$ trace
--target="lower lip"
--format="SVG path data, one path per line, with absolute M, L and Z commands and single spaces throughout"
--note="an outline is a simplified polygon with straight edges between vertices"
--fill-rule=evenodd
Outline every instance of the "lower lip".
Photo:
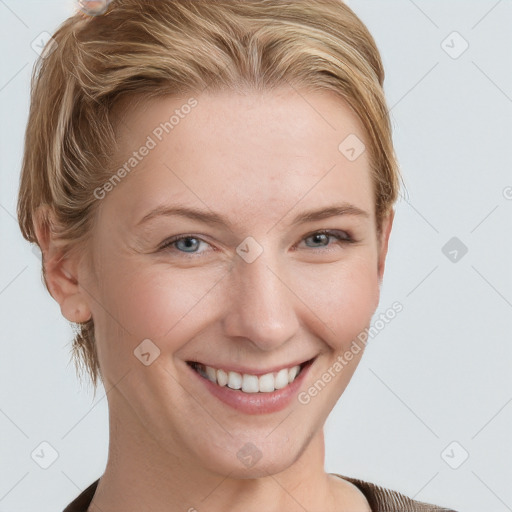
M 246 393 L 240 390 L 234 390 L 226 386 L 222 387 L 205 378 L 187 364 L 187 366 L 190 370 L 204 385 L 209 391 L 213 395 L 221 401 L 235 409 L 246 414 L 266 414 L 280 411 L 288 407 L 296 395 L 302 384 L 312 365 L 313 361 L 305 366 L 295 380 L 284 388 L 270 392 Z

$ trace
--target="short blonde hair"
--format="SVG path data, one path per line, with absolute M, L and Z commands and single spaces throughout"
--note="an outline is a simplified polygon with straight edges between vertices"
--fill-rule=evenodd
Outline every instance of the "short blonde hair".
M 384 72 L 380 56 L 373 38 L 363 23 L 347 5 L 339 0 L 114 0 L 103 15 L 89 17 L 80 12 L 67 19 L 54 34 L 51 48 L 37 62 L 33 72 L 30 110 L 26 133 L 17 212 L 22 235 L 30 242 L 37 243 L 34 226 L 37 217 L 62 243 L 63 255 L 86 249 L 99 202 L 93 192 L 112 176 L 116 143 L 112 108 L 120 99 L 137 94 L 149 98 L 204 90 L 270 89 L 284 85 L 316 91 L 331 90 L 345 100 L 361 120 L 366 132 L 375 198 L 377 224 L 379 232 L 383 218 L 391 210 L 399 191 L 399 172 L 393 149 L 390 121 L 383 90 Z M 93 318 L 78 325 L 72 348 L 77 371 L 87 370 L 95 389 L 100 372 L 95 343 Z M 48 290 L 43 262 L 43 280 Z

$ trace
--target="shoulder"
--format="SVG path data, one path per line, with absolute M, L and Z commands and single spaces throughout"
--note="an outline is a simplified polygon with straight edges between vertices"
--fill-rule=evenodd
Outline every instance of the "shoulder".
M 344 476 L 345 475 L 334 474 L 355 485 L 365 496 L 371 508 L 372 512 L 457 512 L 451 509 L 414 500 L 405 495 L 393 490 L 385 488 L 375 484 L 361 480 Z

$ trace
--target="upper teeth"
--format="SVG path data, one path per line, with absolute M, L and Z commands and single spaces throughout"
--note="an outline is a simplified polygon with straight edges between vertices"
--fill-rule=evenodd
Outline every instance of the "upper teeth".
M 196 363 L 193 367 L 204 377 L 220 386 L 225 386 L 248 393 L 267 392 L 271 392 L 285 387 L 292 382 L 293 382 L 300 372 L 300 365 L 289 368 L 285 368 L 277 372 L 269 373 L 259 376 L 248 374 L 242 374 L 232 371 L 226 371 Z

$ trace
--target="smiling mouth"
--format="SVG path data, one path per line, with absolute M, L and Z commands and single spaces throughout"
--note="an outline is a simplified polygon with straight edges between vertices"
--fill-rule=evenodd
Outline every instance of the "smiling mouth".
M 278 372 L 272 372 L 261 375 L 255 375 L 216 368 L 211 367 L 195 361 L 187 361 L 187 364 L 202 377 L 216 384 L 221 387 L 226 387 L 246 393 L 270 393 L 288 386 L 297 378 L 305 367 L 311 365 L 315 357 L 301 364 L 279 370 Z

